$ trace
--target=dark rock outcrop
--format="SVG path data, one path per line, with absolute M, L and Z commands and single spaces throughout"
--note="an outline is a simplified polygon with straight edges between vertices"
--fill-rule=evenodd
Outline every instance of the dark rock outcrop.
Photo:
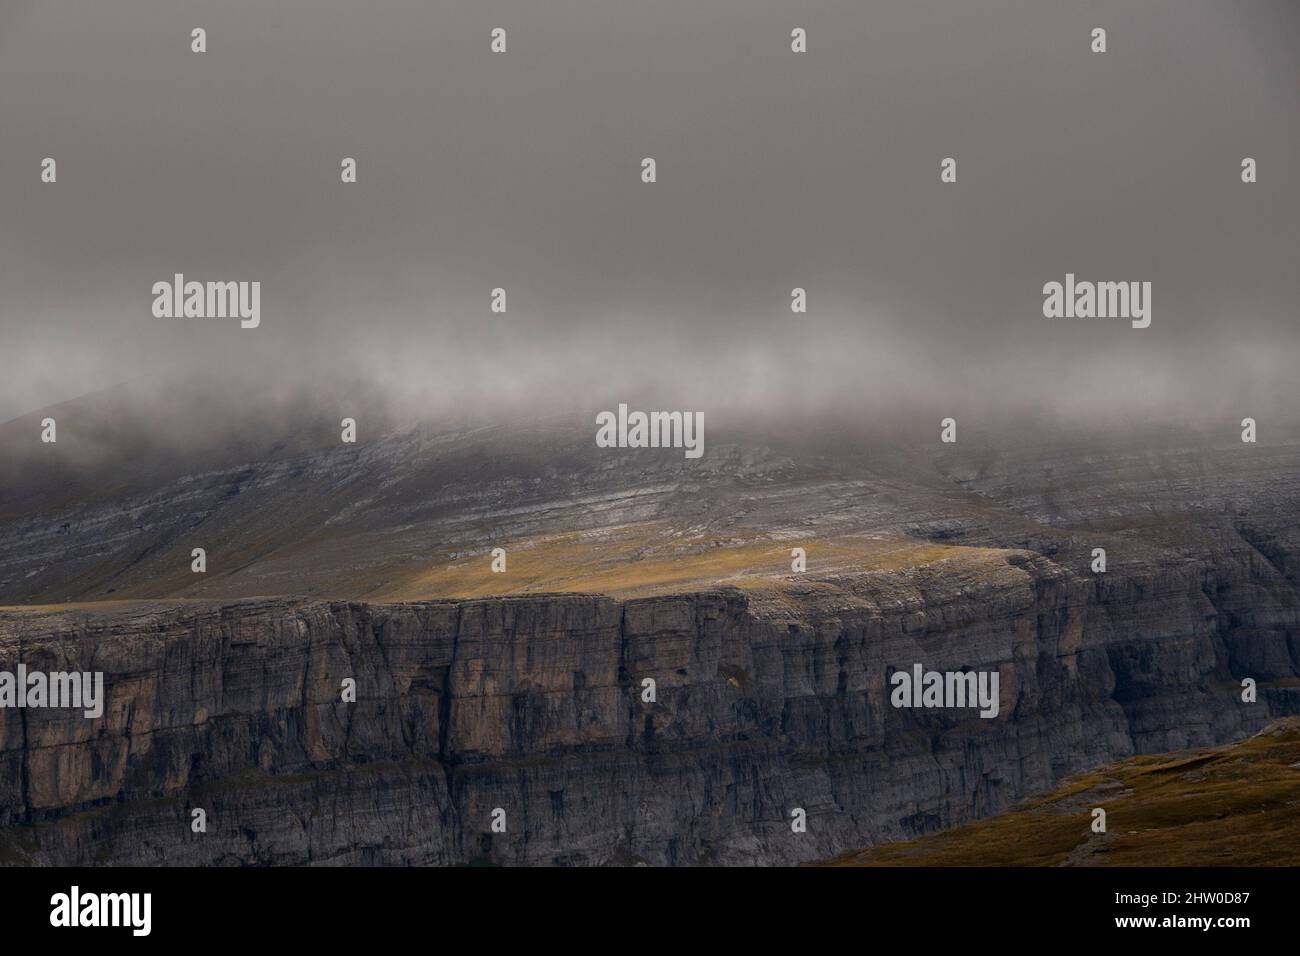
M 751 591 L 730 589 L 622 602 L 584 594 L 378 605 L 265 598 L 226 604 L 143 603 L 80 609 L 0 610 L 0 667 L 104 671 L 108 704 L 97 721 L 70 710 L 0 709 L 0 858 L 7 862 L 150 864 L 613 864 L 784 863 L 816 859 L 992 814 L 1072 773 L 1130 754 L 1216 744 L 1255 732 L 1276 716 L 1300 712 L 1300 594 L 1262 541 L 1204 559 L 1085 575 L 1033 552 L 978 549 L 940 565 L 811 581 L 794 575 L 783 587 Z M 888 673 L 918 662 L 936 669 L 999 669 L 1001 714 L 893 709 L 889 702 Z M 1258 703 L 1242 702 L 1241 678 L 1259 681 Z M 793 808 L 807 811 L 807 833 L 791 832 Z M 356 703 L 340 700 L 344 678 L 356 679 Z M 206 812 L 207 833 L 191 832 L 194 808 Z M 505 810 L 506 832 L 491 832 L 494 809 Z M 645 678 L 655 680 L 656 702 L 641 700 Z

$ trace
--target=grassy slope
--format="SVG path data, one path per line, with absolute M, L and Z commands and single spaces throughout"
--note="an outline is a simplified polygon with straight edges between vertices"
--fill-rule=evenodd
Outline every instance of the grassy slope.
M 374 599 L 394 601 L 548 592 L 589 592 L 628 597 L 718 586 L 771 586 L 793 577 L 791 548 L 805 548 L 809 576 L 870 570 L 899 570 L 952 560 L 973 561 L 999 554 L 995 550 L 937 544 L 912 539 L 854 538 L 776 541 L 758 538 L 721 541 L 675 533 L 665 528 L 635 526 L 590 534 L 571 534 L 524 542 L 506 542 L 507 572 L 492 573 L 489 553 L 462 556 L 413 575 L 372 595 Z
M 1213 750 L 1132 758 L 1073 779 L 1053 793 L 1031 801 L 1004 815 L 910 841 L 881 845 L 827 861 L 830 865 L 865 866 L 1037 866 L 1060 865 L 1111 866 L 1247 866 L 1300 864 L 1300 718 L 1286 718 L 1250 739 Z M 1093 834 L 1090 828 L 1094 806 L 1107 810 L 1107 834 Z

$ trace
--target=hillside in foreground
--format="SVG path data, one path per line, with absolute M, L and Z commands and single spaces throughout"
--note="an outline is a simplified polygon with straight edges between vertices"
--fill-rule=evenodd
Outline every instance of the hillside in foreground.
M 1134 757 L 1068 780 L 1058 789 L 999 816 L 913 840 L 891 843 L 843 855 L 829 862 L 835 866 L 1292 866 L 1300 864 L 1300 718 L 1286 718 L 1245 740 L 1214 749 Z M 1091 833 L 1092 809 L 1106 809 L 1106 833 Z

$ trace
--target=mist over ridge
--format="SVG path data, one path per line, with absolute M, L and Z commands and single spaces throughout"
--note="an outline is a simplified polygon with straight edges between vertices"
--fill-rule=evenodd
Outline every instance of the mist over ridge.
M 1087 424 L 1294 417 L 1300 344 L 1296 323 L 1300 140 L 1293 114 L 1300 14 L 1292 2 L 1091 4 L 1086 16 L 1057 5 L 811 2 L 797 13 L 812 42 L 803 58 L 787 48 L 792 12 L 775 1 L 614 10 L 577 0 L 470 7 L 392 0 L 373 18 L 343 0 L 207 7 L 128 0 L 117 11 L 13 3 L 0 33 L 0 120 L 8 141 L 34 145 L 0 154 L 0 325 L 4 348 L 0 422 L 125 382 L 167 379 L 240 404 L 345 380 L 362 382 L 409 418 L 572 410 L 585 418 L 620 402 L 766 419 L 892 422 L 956 415 L 994 424 L 1028 414 Z M 1043 317 L 1043 285 L 1065 278 L 1151 282 L 1152 323 Z M 150 286 L 180 273 L 199 281 L 260 281 L 262 322 L 152 316 Z M 510 25 L 511 53 L 493 58 L 482 39 L 497 21 Z M 198 16 L 213 40 L 200 58 L 181 43 Z M 1085 43 L 1092 20 L 1107 23 L 1112 49 L 1098 57 Z M 58 184 L 40 183 L 36 162 L 46 153 L 60 160 Z M 641 183 L 637 165 L 649 154 L 660 163 L 657 183 Z M 358 182 L 339 183 L 339 158 L 357 157 Z M 1258 182 L 1239 181 L 1241 157 L 1258 159 Z M 493 288 L 509 292 L 507 313 L 488 311 Z M 958 160 L 957 182 L 940 182 L 941 158 Z M 791 313 L 791 289 L 806 289 L 807 313 Z

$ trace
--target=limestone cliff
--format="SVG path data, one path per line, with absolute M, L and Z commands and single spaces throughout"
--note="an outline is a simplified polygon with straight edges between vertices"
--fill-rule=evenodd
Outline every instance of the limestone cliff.
M 747 590 L 724 588 L 622 601 L 582 593 L 390 604 L 269 599 L 221 603 L 150 603 L 0 610 L 0 667 L 102 670 L 109 699 L 98 721 L 67 710 L 0 710 L 0 858 L 7 862 L 150 864 L 611 864 L 784 863 L 815 859 L 992 814 L 1072 773 L 1130 754 L 1214 744 L 1254 733 L 1274 717 L 1300 711 L 1300 594 L 1276 563 L 1245 547 L 1207 559 L 1084 574 L 1030 551 L 983 551 L 960 561 Z M 887 675 L 916 662 L 940 669 L 1000 669 L 1002 704 L 998 718 L 890 707 Z M 1258 703 L 1242 703 L 1240 678 L 1250 676 L 1261 685 Z M 807 833 L 792 833 L 789 812 L 799 806 L 808 812 Z M 193 808 L 206 810 L 207 833 L 190 831 Z M 506 833 L 491 833 L 493 809 L 505 810 Z M 341 700 L 343 679 L 356 679 L 356 703 Z M 656 681 L 656 702 L 642 701 L 644 678 Z

